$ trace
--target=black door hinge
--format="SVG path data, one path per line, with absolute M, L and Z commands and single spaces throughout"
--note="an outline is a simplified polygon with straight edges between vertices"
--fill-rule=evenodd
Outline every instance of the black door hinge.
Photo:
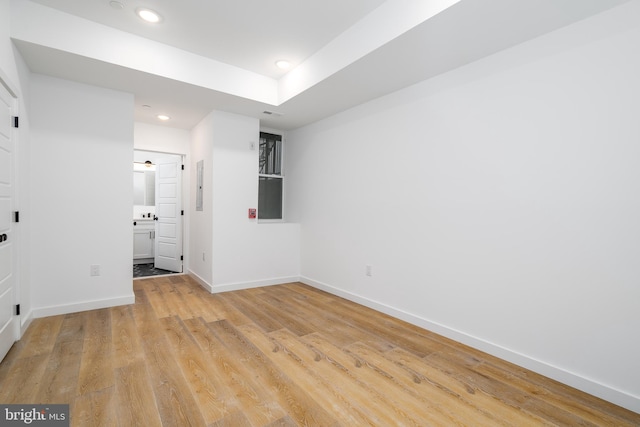
M 180 260 L 182 261 L 183 260 L 183 256 L 181 254 Z
M 185 170 L 184 164 L 182 165 L 181 166 L 181 170 Z
M 15 313 L 16 315 L 20 315 L 20 304 L 17 304 L 15 307 Z
M 15 223 L 19 223 L 19 211 L 14 211 L 14 221 Z
M 19 128 L 19 118 L 18 116 L 14 116 L 13 119 L 13 127 L 15 128 Z
M 183 217 L 184 213 L 184 210 L 181 210 L 181 214 Z

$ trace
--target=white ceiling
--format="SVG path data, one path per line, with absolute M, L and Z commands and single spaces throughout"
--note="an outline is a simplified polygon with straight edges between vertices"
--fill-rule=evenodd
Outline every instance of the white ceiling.
M 124 9 L 112 8 L 107 0 L 12 0 L 12 39 L 32 71 L 76 81 L 134 93 L 136 105 L 136 120 L 158 124 L 155 114 L 166 113 L 173 118 L 165 125 L 190 129 L 213 108 L 260 118 L 264 126 L 285 130 L 293 129 L 489 55 L 620 4 L 629 0 L 305 0 L 119 0 Z M 152 25 L 142 22 L 133 14 L 136 7 L 147 7 L 159 11 L 164 18 L 161 24 Z M 274 62 L 285 58 L 295 65 L 288 74 L 276 68 Z M 151 49 L 157 56 L 144 62 Z M 279 115 L 265 115 L 264 110 L 275 111 Z
M 386 0 L 324 0 L 320 1 L 280 0 L 138 0 L 118 0 L 124 9 L 115 9 L 110 6 L 110 0 L 32 0 L 37 3 L 50 7 L 105 25 L 134 34 L 264 75 L 276 78 L 284 75 L 283 71 L 274 66 L 278 59 L 287 59 L 294 64 L 300 63 L 347 29 L 365 15 L 382 4 Z M 139 7 L 147 7 L 157 11 L 164 17 L 163 22 L 158 25 L 142 23 L 133 12 Z

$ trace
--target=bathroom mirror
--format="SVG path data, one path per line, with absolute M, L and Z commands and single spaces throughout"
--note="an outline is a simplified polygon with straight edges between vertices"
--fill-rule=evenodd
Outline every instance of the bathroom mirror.
M 143 171 L 137 170 L 133 170 L 134 205 L 147 206 L 155 206 L 155 170 L 147 170 Z

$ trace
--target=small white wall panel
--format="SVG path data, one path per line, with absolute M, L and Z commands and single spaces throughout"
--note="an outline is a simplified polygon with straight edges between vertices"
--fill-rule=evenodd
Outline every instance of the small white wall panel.
M 6 197 L 2 197 L 0 192 L 0 212 L 4 214 L 0 216 L 0 232 L 6 232 L 10 227 L 11 215 L 9 215 L 11 205 L 10 203 L 10 199 Z
M 3 292 L 5 288 L 3 287 L 5 279 L 7 279 L 11 273 L 12 254 L 10 248 L 10 243 L 6 243 L 0 247 L 0 292 Z
M 176 183 L 164 183 L 159 185 L 159 193 L 157 197 L 162 198 L 163 198 L 172 197 L 170 198 L 176 197 L 177 193 Z
M 173 164 L 160 164 L 157 169 L 159 178 L 175 178 L 177 175 L 177 167 Z
M 11 269 L 12 261 L 11 243 L 4 243 L 2 247 L 0 247 L 0 333 L 8 325 L 12 318 L 13 309 Z
M 8 325 L 12 318 L 13 309 L 12 306 L 13 305 L 11 289 L 7 289 L 0 293 L 0 331 L 4 329 Z
M 156 237 L 163 238 L 173 238 L 177 237 L 176 229 L 176 225 L 171 223 L 162 223 L 158 224 L 158 236 Z
M 11 163 L 11 153 L 1 148 L 0 149 L 0 185 L 10 185 Z
M 172 203 L 168 204 L 164 204 L 164 203 L 158 205 L 158 215 L 159 217 L 170 218 L 175 218 L 176 216 L 176 208 L 175 204 Z
M 11 120 L 0 120 L 0 136 L 3 138 L 0 138 L 0 147 L 8 146 L 8 140 L 11 130 Z M 5 100 L 3 96 L 0 96 L 0 109 L 2 112 L 1 117 L 11 117 L 11 108 L 8 104 L 9 100 Z M 7 145 L 5 146 L 5 141 L 7 141 Z
M 162 242 L 158 244 L 158 256 L 163 257 L 175 258 L 177 256 L 176 249 L 176 245 L 171 243 L 164 243 Z

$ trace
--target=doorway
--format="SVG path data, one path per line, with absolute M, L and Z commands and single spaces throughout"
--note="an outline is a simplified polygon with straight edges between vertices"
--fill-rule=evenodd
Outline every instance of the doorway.
M 134 194 L 133 215 L 133 278 L 173 274 L 183 273 L 183 226 L 182 191 L 183 155 L 140 150 L 134 150 L 133 177 Z

